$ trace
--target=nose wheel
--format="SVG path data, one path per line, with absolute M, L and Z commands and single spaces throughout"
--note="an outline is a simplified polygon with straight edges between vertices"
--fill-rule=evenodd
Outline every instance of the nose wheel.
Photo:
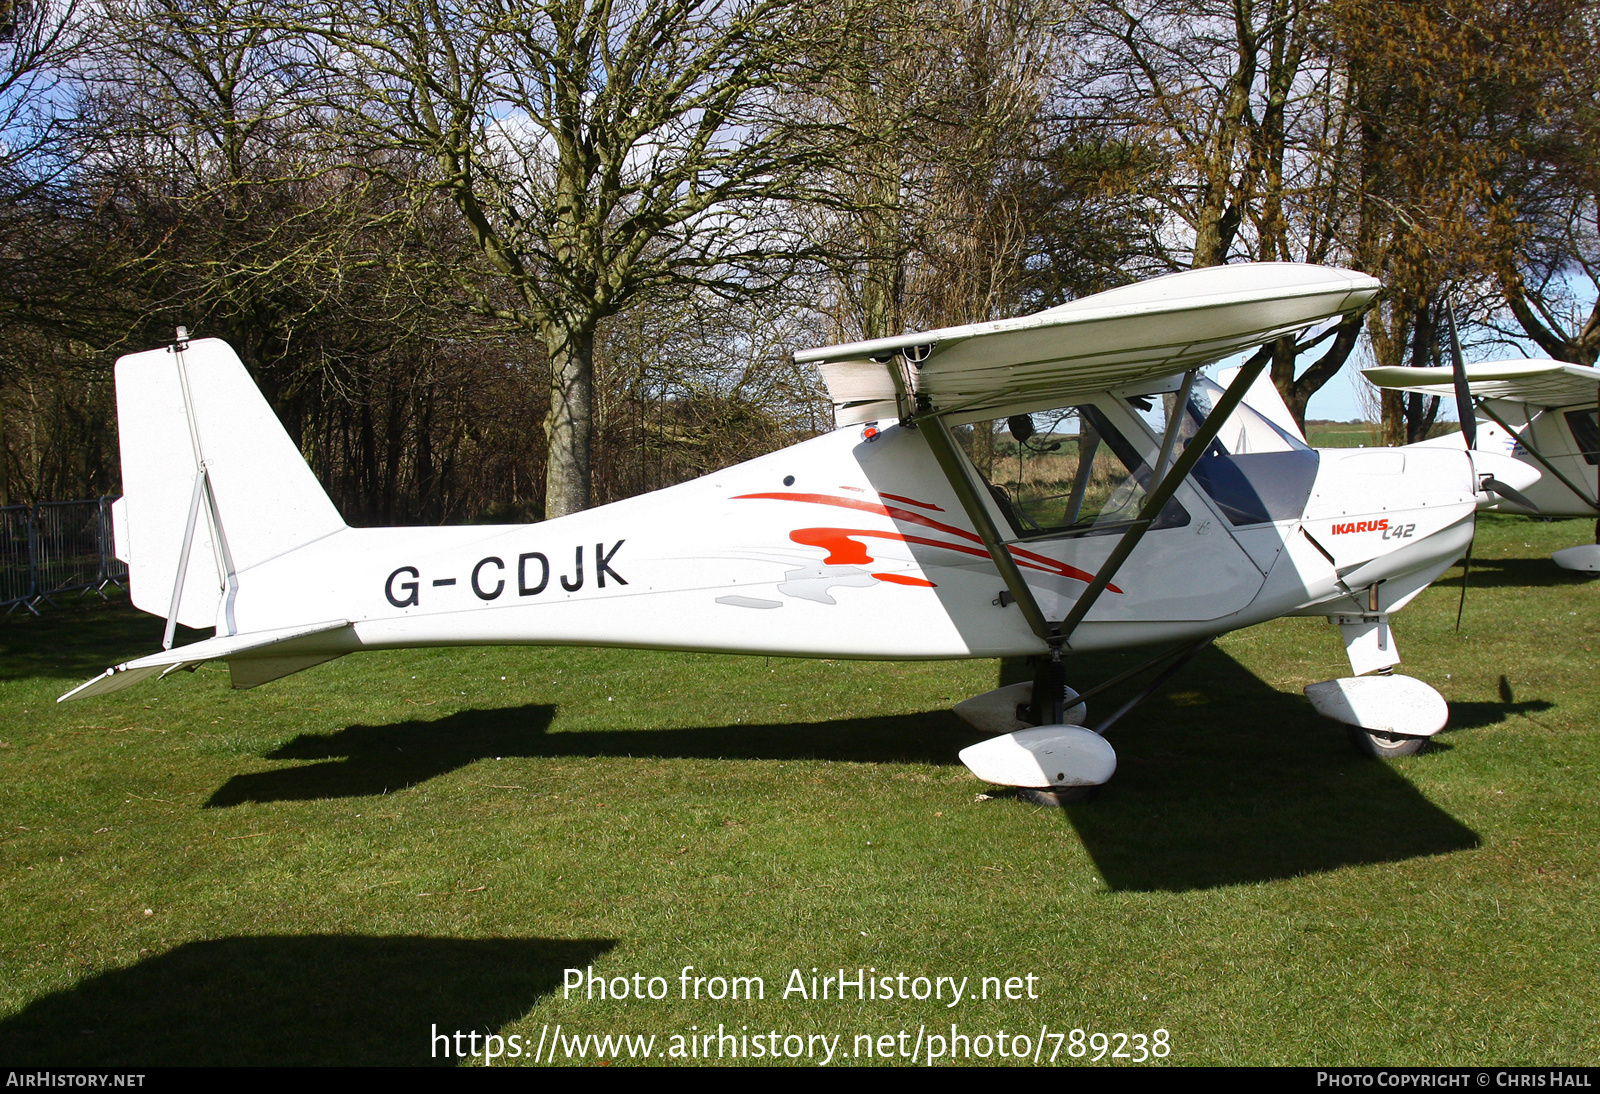
M 1368 758 L 1386 760 L 1418 754 L 1425 748 L 1429 738 L 1394 735 L 1370 731 L 1357 726 L 1347 726 L 1348 736 L 1355 749 Z
M 1072 787 L 1051 787 L 1047 788 L 1019 787 L 1015 788 L 1018 800 L 1041 806 L 1057 808 L 1091 801 L 1098 796 L 1101 786 L 1074 786 Z

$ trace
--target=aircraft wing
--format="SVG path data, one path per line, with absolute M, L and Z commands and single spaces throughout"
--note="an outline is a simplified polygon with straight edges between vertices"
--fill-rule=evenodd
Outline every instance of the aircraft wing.
M 192 669 L 207 661 L 248 655 L 268 659 L 273 663 L 307 661 L 314 663 L 334 657 L 339 653 L 314 652 L 308 655 L 296 647 L 305 646 L 299 640 L 348 627 L 348 621 L 338 620 L 302 626 L 211 638 L 170 649 L 109 668 L 102 674 L 60 696 L 58 702 L 105 694 L 123 689 L 159 673 L 163 676 L 179 669 Z
M 1304 264 L 1252 263 L 1193 270 L 1114 289 L 1028 316 L 803 351 L 794 356 L 798 362 L 819 364 L 841 426 L 901 417 L 901 399 L 927 398 L 937 412 L 955 424 L 1062 406 L 1087 395 L 1204 366 L 1268 340 L 1361 311 L 1380 290 L 1377 280 L 1355 272 Z
M 1542 408 L 1594 405 L 1600 401 L 1600 368 L 1547 360 L 1516 359 L 1464 365 L 1470 393 L 1476 399 L 1502 400 Z M 1455 394 L 1451 370 L 1438 368 L 1381 367 L 1363 370 L 1363 375 L 1377 387 L 1453 398 Z

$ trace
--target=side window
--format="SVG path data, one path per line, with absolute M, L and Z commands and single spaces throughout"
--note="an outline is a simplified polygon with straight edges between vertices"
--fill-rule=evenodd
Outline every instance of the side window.
M 1150 483 L 1150 469 L 1138 451 L 1096 407 L 1087 404 L 1040 413 L 978 422 L 958 430 L 972 463 L 989 484 L 991 492 L 1019 538 L 1108 533 L 1121 530 L 1137 517 Z M 1165 506 L 1152 527 L 1158 529 L 1187 525 L 1190 516 L 1174 499 Z
M 1571 430 L 1579 452 L 1590 466 L 1600 464 L 1600 408 L 1594 409 L 1565 412 L 1564 416 Z

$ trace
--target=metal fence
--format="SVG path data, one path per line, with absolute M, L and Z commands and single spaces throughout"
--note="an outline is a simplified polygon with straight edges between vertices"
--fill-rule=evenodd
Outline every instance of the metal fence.
M 75 592 L 96 592 L 103 596 L 107 585 L 125 586 L 128 567 L 114 556 L 111 514 L 112 497 L 80 501 L 52 502 L 0 508 L 0 605 L 8 614 L 21 606 L 38 615 L 39 604 L 56 604 L 52 597 Z

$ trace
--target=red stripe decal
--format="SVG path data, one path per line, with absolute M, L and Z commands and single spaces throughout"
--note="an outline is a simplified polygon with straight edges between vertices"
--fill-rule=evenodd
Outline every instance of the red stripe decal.
M 886 582 L 910 586 L 933 588 L 937 587 L 934 583 L 925 579 L 908 575 L 889 573 L 874 573 L 870 576 Z
M 889 493 L 880 493 L 880 497 L 887 498 L 939 512 L 945 511 L 939 506 L 898 495 Z
M 895 532 L 864 529 L 825 528 L 805 528 L 790 532 L 790 539 L 803 545 L 821 547 L 829 552 L 823 563 L 830 565 L 864 565 L 875 561 L 863 545 L 851 537 L 869 537 L 939 548 L 986 559 L 990 557 L 986 549 Z M 1017 558 L 1019 566 L 1078 580 L 1087 584 L 1092 581 L 1092 575 L 1078 568 L 1029 552 L 1017 552 L 1013 549 L 1014 555 L 1023 554 L 1040 561 L 1034 562 L 1022 557 Z M 1108 591 L 1123 593 L 1113 584 L 1107 584 Z
M 804 493 L 767 492 L 735 496 L 732 500 L 779 500 L 828 505 L 886 516 L 894 520 L 928 527 L 960 538 L 981 546 L 981 538 L 974 533 L 935 520 L 923 514 L 895 506 L 854 499 Z M 1007 548 L 1020 565 L 1089 583 L 1094 578 L 1085 571 L 1037 553 L 1014 546 Z M 964 546 L 899 534 L 866 530 L 806 529 L 790 534 L 796 542 L 807 542 L 796 538 L 803 532 L 872 536 L 945 548 L 985 558 L 989 557 L 987 549 L 974 550 Z M 1113 584 L 1108 584 L 1106 590 L 1120 594 L 1124 591 Z M 831 553 L 826 561 L 830 564 L 848 564 L 835 562 Z M 865 556 L 865 549 L 857 544 L 854 549 Z M 827 546 L 822 543 L 810 543 L 814 546 Z

